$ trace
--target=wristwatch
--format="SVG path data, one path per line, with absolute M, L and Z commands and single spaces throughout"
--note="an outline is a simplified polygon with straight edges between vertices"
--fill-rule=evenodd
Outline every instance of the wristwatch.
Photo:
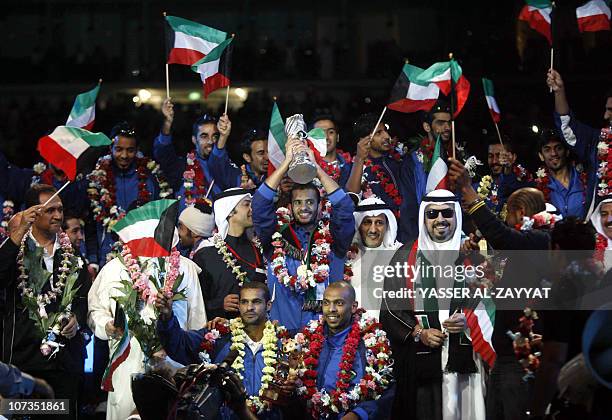
M 421 341 L 421 334 L 423 330 L 423 328 L 419 328 L 415 334 L 414 337 L 414 341 L 418 343 L 419 342 Z

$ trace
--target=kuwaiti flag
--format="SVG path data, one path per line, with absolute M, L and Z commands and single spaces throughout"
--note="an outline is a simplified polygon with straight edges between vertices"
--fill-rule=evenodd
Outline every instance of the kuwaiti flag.
M 95 105 L 100 86 L 99 82 L 96 87 L 89 91 L 77 95 L 73 106 L 66 123 L 66 126 L 82 128 L 88 130 L 92 130 L 95 120 Z
M 470 90 L 470 83 L 463 75 L 461 66 L 453 59 L 447 62 L 441 62 L 435 63 L 417 75 L 413 82 L 423 85 L 431 83 L 435 83 L 445 96 L 454 95 L 456 99 L 455 104 L 455 108 L 453 117 L 455 117 L 460 113 L 468 98 Z
M 526 0 L 526 4 L 522 9 L 519 15 L 518 19 L 524 21 L 534 30 L 546 37 L 550 45 L 552 45 L 551 16 L 552 8 L 552 4 L 550 0 Z
M 326 132 L 321 128 L 314 128 L 307 133 L 307 138 L 306 138 L 309 148 L 313 150 L 316 158 L 318 154 L 322 159 L 327 153 L 327 149 Z
M 205 57 L 192 65 L 192 70 L 200 74 L 204 87 L 205 98 L 211 93 L 216 90 L 230 85 L 230 68 L 233 46 L 232 42 L 234 38 L 229 38 L 220 44 Z
M 178 217 L 178 201 L 169 199 L 159 199 L 161 200 L 152 201 L 140 207 L 128 212 L 124 218 L 119 221 L 113 226 L 112 230 L 116 232 L 124 244 L 128 245 L 133 255 L 144 257 L 156 257 L 169 256 L 173 245 L 175 225 Z
M 123 330 L 123 334 L 117 346 L 110 359 L 103 376 L 101 386 L 102 390 L 113 393 L 114 389 L 112 382 L 112 378 L 113 374 L 119 365 L 125 361 L 129 355 L 131 349 L 129 332 L 127 318 L 125 318 L 125 324 Z
M 62 170 L 71 181 L 75 180 L 77 174 L 90 172 L 100 155 L 108 151 L 108 148 L 111 144 L 111 140 L 103 133 L 92 133 L 82 128 L 62 126 L 58 126 L 52 133 L 39 139 L 37 148 L 40 154 L 46 161 Z
M 227 38 L 227 33 L 201 24 L 178 17 L 172 16 L 166 16 L 166 25 L 165 30 L 166 34 L 167 64 L 181 64 L 190 66 L 203 58 L 207 55 Z
M 406 113 L 412 113 L 420 110 L 425 111 L 429 111 L 436 102 L 439 96 L 440 90 L 436 83 L 420 81 L 419 76 L 425 71 L 418 67 L 406 63 L 392 89 L 389 102 L 387 107 L 393 110 Z
M 448 179 L 447 175 L 448 171 L 448 167 L 442 153 L 442 144 L 440 136 L 438 136 L 431 160 L 431 168 L 427 177 L 426 190 L 425 194 L 438 189 L 447 189 Z
M 578 26 L 580 32 L 593 32 L 607 30 L 611 30 L 611 26 L 610 22 L 611 16 L 611 11 L 607 1 L 601 0 L 590 0 L 582 6 L 578 7 L 576 11 Z
M 466 316 L 466 322 L 469 329 L 469 333 L 474 351 L 478 353 L 487 364 L 492 367 L 496 358 L 496 353 L 493 347 L 492 339 L 493 329 L 495 321 L 495 304 L 490 298 L 483 298 L 474 309 L 464 309 L 463 311 Z
M 500 122 L 500 111 L 494 96 L 494 90 L 492 81 L 490 79 L 482 78 L 483 86 L 484 91 L 487 104 L 491 115 L 493 120 L 496 124 Z
M 268 157 L 269 161 L 268 168 L 268 175 L 271 175 L 277 167 L 279 167 L 285 158 L 285 148 L 286 140 L 285 125 L 276 102 L 274 102 L 271 115 L 268 139 Z

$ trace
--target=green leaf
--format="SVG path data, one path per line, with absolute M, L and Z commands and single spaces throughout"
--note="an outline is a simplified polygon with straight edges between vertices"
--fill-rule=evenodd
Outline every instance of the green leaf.
M 28 281 L 34 292 L 34 294 L 39 294 L 43 287 L 48 281 L 52 274 L 43 268 L 43 247 L 35 247 L 31 250 L 28 246 L 31 242 L 29 239 L 26 244 L 27 248 L 24 253 L 24 266 L 28 273 Z
M 172 291 L 172 292 L 176 292 L 179 288 L 184 278 L 184 274 L 182 272 L 177 278 L 173 286 Z
M 186 295 L 182 292 L 184 291 L 180 291 L 180 292 L 175 293 L 172 298 L 172 302 L 173 301 L 185 300 L 186 299 Z

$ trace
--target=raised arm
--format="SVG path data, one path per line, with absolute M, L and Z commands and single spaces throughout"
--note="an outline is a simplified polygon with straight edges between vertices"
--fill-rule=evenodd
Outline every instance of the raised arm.
M 162 102 L 162 113 L 164 118 L 160 133 L 155 139 L 153 145 L 153 157 L 160 165 L 162 170 L 168 178 L 173 189 L 177 192 L 181 180 L 184 167 L 182 160 L 177 155 L 173 143 L 172 132 L 172 128 L 174 117 L 173 103 L 169 97 Z
M 363 166 L 365 161 L 368 157 L 370 148 L 370 137 L 364 137 L 358 142 L 356 154 L 352 164 L 351 172 L 345 187 L 347 192 L 360 193 L 361 191 L 361 183 L 363 172 Z

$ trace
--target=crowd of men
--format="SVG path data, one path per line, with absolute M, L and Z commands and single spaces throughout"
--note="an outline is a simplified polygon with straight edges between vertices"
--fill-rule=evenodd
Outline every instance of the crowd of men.
M 70 418 L 76 418 L 81 405 L 106 400 L 107 419 L 139 418 L 130 389 L 131 374 L 145 371 L 145 351 L 132 339 L 130 353 L 114 372 L 108 397 L 98 390 L 107 364 L 123 338 L 124 326 L 117 323 L 117 294 L 122 282 L 130 279 L 122 246 L 111 227 L 130 211 L 157 199 L 174 197 L 181 203 L 177 226 L 180 271 L 186 299 L 174 301 L 162 292 L 143 303 L 142 315 L 156 330 L 162 349 L 156 355 L 184 365 L 223 361 L 231 350 L 239 350 L 240 363 L 235 364 L 247 397 L 230 401 L 221 412 L 224 418 L 279 418 L 300 415 L 328 418 L 503 419 L 543 418 L 559 390 L 557 383 L 561 366 L 583 351 L 581 336 L 590 311 L 570 312 L 578 307 L 545 311 L 528 335 L 534 351 L 519 356 L 513 332 L 518 330 L 523 310 L 498 310 L 492 322 L 493 364 L 477 349 L 468 323 L 465 300 L 435 298 L 396 298 L 408 283 L 414 288 L 461 288 L 455 275 L 429 271 L 385 277 L 382 294 L 373 295 L 372 265 L 406 261 L 413 266 L 469 266 L 463 257 L 473 250 L 529 251 L 533 257 L 508 257 L 496 285 L 538 288 L 548 278 L 554 293 L 607 287 L 612 241 L 612 173 L 607 167 L 612 158 L 612 90 L 606 98 L 603 129 L 588 127 L 576 119 L 569 106 L 560 73 L 550 69 L 546 80 L 554 95 L 554 129 L 543 131 L 537 148 L 542 167 L 532 173 L 522 166 L 509 137 L 488 145 L 488 174 L 476 180 L 451 132 L 452 113 L 443 99 L 422 117 L 423 141 L 415 150 L 407 150 L 376 115 L 366 114 L 353 123 L 353 133 L 341 133 L 358 145 L 353 156 L 338 149 L 338 124 L 331 115 L 320 115 L 308 125 L 326 132 L 326 155 L 316 154 L 301 137 L 288 136 L 282 163 L 269 170 L 267 132 L 254 128 L 245 134 L 239 148 L 242 162 L 233 162 L 226 148 L 232 127 L 230 116 L 204 115 L 193 123 L 192 152 L 178 156 L 172 132 L 175 110 L 170 98 L 162 104 L 163 122 L 150 159 L 139 152 L 140 138 L 127 123 L 118 123 L 110 133 L 112 148 L 90 174 L 85 174 L 55 196 L 68 179 L 53 165 L 17 168 L 0 155 L 0 202 L 4 203 L 2 231 L 6 239 L 0 249 L 0 305 L 2 344 L 0 395 L 8 399 L 28 395 L 71 399 Z M 292 402 L 287 407 L 262 402 L 276 370 L 271 354 L 291 353 L 283 344 L 287 335 L 302 345 L 304 371 L 284 377 L 281 388 Z M 428 189 L 434 145 L 439 138 L 448 169 L 444 188 Z M 314 181 L 296 184 L 287 174 L 296 155 L 306 155 L 317 169 Z M 38 321 L 67 303 L 71 303 L 60 316 L 62 326 L 41 342 Z M 87 388 L 84 371 L 85 345 L 94 340 L 94 386 Z M 551 265 L 542 260 L 547 250 L 586 251 Z M 595 392 L 595 403 L 583 404 L 593 419 L 605 412 Z M 539 370 L 522 362 L 538 356 Z M 575 280 L 579 271 L 593 281 Z M 231 331 L 218 333 L 227 321 Z M 308 410 L 295 410 L 301 400 Z M 380 318 L 380 324 L 369 323 L 370 317 Z

